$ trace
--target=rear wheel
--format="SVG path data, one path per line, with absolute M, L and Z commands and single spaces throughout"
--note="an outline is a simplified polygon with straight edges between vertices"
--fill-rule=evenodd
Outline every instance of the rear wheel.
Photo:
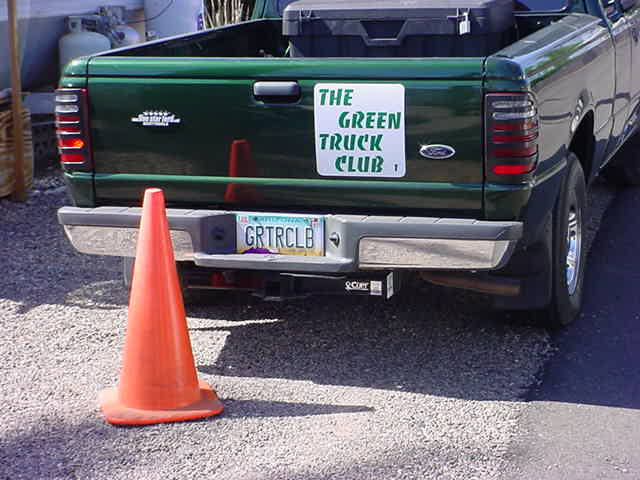
M 611 183 L 621 186 L 636 186 L 640 185 L 640 133 L 637 133 L 631 137 L 615 155 L 608 165 L 603 169 L 602 173 L 603 177 Z
M 545 309 L 535 312 L 536 319 L 547 327 L 555 329 L 564 327 L 573 321 L 579 312 L 581 307 L 586 256 L 583 234 L 586 205 L 586 188 L 583 170 L 576 156 L 571 152 L 568 158 L 569 164 L 567 176 L 562 190 L 554 208 L 553 217 L 552 249 L 551 258 L 551 302 Z

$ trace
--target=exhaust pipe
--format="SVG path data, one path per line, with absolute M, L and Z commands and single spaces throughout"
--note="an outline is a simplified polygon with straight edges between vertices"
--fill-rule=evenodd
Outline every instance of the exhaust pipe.
M 519 280 L 493 277 L 486 274 L 448 273 L 423 271 L 418 273 L 422 279 L 431 283 L 443 286 L 457 288 L 474 291 L 482 293 L 504 296 L 516 296 L 520 294 L 521 286 Z

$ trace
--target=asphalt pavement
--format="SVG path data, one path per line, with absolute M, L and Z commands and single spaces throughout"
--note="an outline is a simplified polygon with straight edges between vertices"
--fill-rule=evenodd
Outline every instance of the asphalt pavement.
M 606 212 L 590 254 L 585 286 L 585 299 L 581 317 L 576 323 L 553 338 L 557 351 L 546 367 L 540 387 L 532 390 L 521 420 L 522 433 L 512 448 L 509 478 L 522 480 L 569 479 L 640 479 L 640 254 L 640 188 L 620 190 Z

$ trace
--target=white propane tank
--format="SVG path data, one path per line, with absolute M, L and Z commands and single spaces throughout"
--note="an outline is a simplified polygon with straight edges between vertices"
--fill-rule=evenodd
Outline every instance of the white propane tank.
M 201 30 L 204 28 L 204 11 L 203 0 L 145 0 L 144 5 L 147 35 L 153 38 L 161 38 Z
M 76 16 L 68 16 L 68 28 L 70 33 L 63 35 L 59 40 L 60 66 L 61 70 L 72 60 L 78 57 L 111 49 L 111 41 L 105 36 L 96 32 L 84 31 L 82 24 L 82 17 Z
M 134 45 L 142 42 L 141 36 L 138 31 L 131 27 L 127 25 L 117 25 L 113 28 L 113 32 L 120 38 L 117 45 L 113 45 L 115 46 L 122 47 Z

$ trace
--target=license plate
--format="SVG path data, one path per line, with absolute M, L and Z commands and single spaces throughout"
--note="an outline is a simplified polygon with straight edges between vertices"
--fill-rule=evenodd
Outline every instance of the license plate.
M 324 219 L 318 216 L 296 215 L 279 215 L 259 213 L 243 213 L 236 214 L 237 236 L 237 253 L 271 253 L 291 255 L 314 256 L 324 256 Z

